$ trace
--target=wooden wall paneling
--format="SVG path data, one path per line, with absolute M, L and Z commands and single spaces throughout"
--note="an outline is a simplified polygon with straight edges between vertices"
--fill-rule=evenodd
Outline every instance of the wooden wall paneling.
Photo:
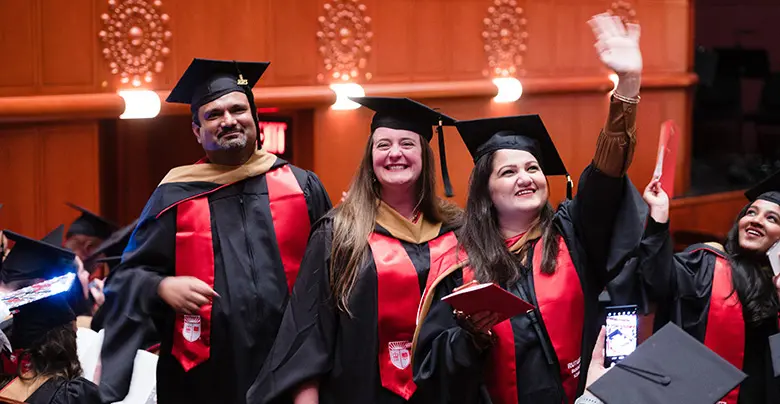
M 314 137 L 312 145 L 313 153 L 313 170 L 321 180 L 334 203 L 340 199 L 341 192 L 347 190 L 354 173 L 360 162 L 369 133 L 370 121 L 372 114 L 364 109 L 341 111 L 337 111 L 325 107 L 314 110 Z
M 665 25 L 663 31 L 665 38 L 663 49 L 665 50 L 664 65 L 664 71 L 684 72 L 689 70 L 689 64 L 688 60 L 692 57 L 693 49 L 689 41 L 684 39 L 689 38 L 692 32 L 690 15 L 691 11 L 689 0 L 668 0 L 663 6 Z
M 36 5 L 34 1 L 7 1 L 2 3 L 0 14 L 0 54 L 4 55 L 4 61 L 0 78 L 0 95 L 21 94 L 31 93 L 35 84 L 38 49 L 35 38 L 37 33 L 36 26 Z
M 317 85 L 316 77 L 322 60 L 319 55 L 317 38 L 315 34 L 319 28 L 318 18 L 322 13 L 322 6 L 319 1 L 307 0 L 287 0 L 282 2 L 274 1 L 270 2 L 268 12 L 273 18 L 268 19 L 269 25 L 266 29 L 267 46 L 269 50 L 265 60 L 271 60 L 269 71 L 271 80 L 267 82 L 262 81 L 260 85 L 266 85 L 272 82 L 277 86 L 294 85 Z
M 428 81 L 440 79 L 444 77 L 449 78 L 451 67 L 446 56 L 453 54 L 457 46 L 451 42 L 449 32 L 457 26 L 448 19 L 447 8 L 458 7 L 460 4 L 450 5 L 443 1 L 420 0 L 413 0 L 409 2 L 414 6 L 413 19 L 409 20 L 411 33 L 408 44 L 399 44 L 407 49 L 410 55 L 411 63 L 407 68 L 412 75 L 412 81 Z M 477 15 L 470 18 L 477 19 Z
M 36 130 L 32 127 L 20 125 L 5 126 L 0 132 L 0 175 L 3 183 L 0 189 L 0 202 L 4 205 L 0 212 L 0 228 L 6 228 L 25 235 L 42 236 L 43 226 L 39 225 L 39 213 L 37 203 L 40 184 L 36 180 L 40 166 L 38 159 L 39 141 Z
M 314 140 L 314 109 L 306 109 L 293 111 L 289 113 L 293 119 L 293 126 L 292 131 L 293 136 L 290 140 L 293 148 L 292 163 L 304 169 L 313 170 L 315 166 L 314 161 L 314 152 L 313 148 Z M 328 137 L 327 133 L 322 136 Z
M 720 239 L 724 239 L 739 212 L 747 203 L 742 190 L 731 192 L 672 200 L 670 208 L 670 229 L 673 234 L 679 231 L 694 231 L 702 233 L 712 234 Z
M 525 1 L 527 13 L 529 37 L 528 42 L 528 52 L 525 59 L 526 69 L 529 76 L 567 76 L 591 74 L 599 74 L 602 70 L 593 46 L 594 38 L 586 21 L 593 15 L 604 11 L 609 4 L 605 2 L 581 1 L 555 1 L 548 3 Z
M 487 60 L 485 56 L 483 40 L 481 34 L 484 29 L 483 19 L 486 12 L 485 2 L 472 0 L 462 0 L 444 2 L 446 11 L 444 24 L 447 31 L 446 42 L 449 46 L 450 51 L 441 57 L 447 60 L 450 71 L 450 80 L 478 79 L 483 77 L 483 70 L 487 68 Z
M 163 8 L 170 16 L 170 23 L 173 33 L 170 58 L 165 68 L 170 72 L 167 76 L 171 81 L 168 88 L 172 88 L 178 78 L 186 69 L 193 58 L 231 59 L 252 61 L 273 60 L 269 47 L 269 41 L 285 39 L 268 38 L 272 19 L 277 18 L 270 13 L 270 0 L 224 0 L 217 5 L 213 1 L 203 0 L 168 0 L 163 2 Z M 260 80 L 261 85 L 269 86 L 274 84 L 274 75 L 270 74 Z
M 41 212 L 40 221 L 44 231 L 48 231 L 61 224 L 68 226 L 80 213 L 64 204 L 71 202 L 101 214 L 100 193 L 100 180 L 98 124 L 95 120 L 91 122 L 68 123 L 39 126 L 40 145 L 38 161 L 41 165 L 40 176 L 36 179 L 41 189 L 36 203 Z
M 415 9 L 415 3 L 410 0 L 396 0 L 392 1 L 374 0 L 361 0 L 367 7 L 366 14 L 372 18 L 373 43 L 372 50 L 368 63 L 368 71 L 372 73 L 371 83 L 380 83 L 412 81 L 413 70 L 409 68 L 413 66 L 413 49 L 409 48 L 410 43 L 418 41 L 410 21 L 414 21 Z
M 72 0 L 65 2 L 57 0 L 38 0 L 41 19 L 39 27 L 41 38 L 41 45 L 39 49 L 41 56 L 41 85 L 47 93 L 74 92 L 91 92 L 95 90 L 95 84 L 94 59 L 101 56 L 97 49 L 97 32 L 95 28 L 95 16 L 93 12 L 93 0 Z

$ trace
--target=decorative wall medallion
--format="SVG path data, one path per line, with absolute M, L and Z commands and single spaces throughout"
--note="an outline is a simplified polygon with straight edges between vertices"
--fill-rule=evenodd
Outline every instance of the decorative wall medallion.
M 319 51 L 322 58 L 324 72 L 318 75 L 318 81 L 323 82 L 342 82 L 355 81 L 360 78 L 371 79 L 371 73 L 365 72 L 368 57 L 371 51 L 371 41 L 373 34 L 370 29 L 371 18 L 365 14 L 366 6 L 357 0 L 331 0 L 323 6 L 324 14 L 319 17 L 320 29 L 317 33 L 319 44 Z
M 143 84 L 152 82 L 155 73 L 160 73 L 164 66 L 163 61 L 169 54 L 171 49 L 167 46 L 173 34 L 166 28 L 170 17 L 161 11 L 162 2 L 158 0 L 108 0 L 109 9 L 107 13 L 102 14 L 103 29 L 99 33 L 99 37 L 103 45 L 102 53 L 108 62 L 112 75 L 118 75 L 122 84 L 129 84 L 135 87 L 139 87 Z
M 484 19 L 484 30 L 482 34 L 484 42 L 484 47 L 488 61 L 488 70 L 482 72 L 487 76 L 498 77 L 508 77 L 521 76 L 525 73 L 522 69 L 523 57 L 527 48 L 526 43 L 528 35 L 526 28 L 526 20 L 523 9 L 518 6 L 517 0 L 494 0 L 493 4 L 487 9 L 487 15 Z
M 611 14 L 620 17 L 624 23 L 637 23 L 636 12 L 632 5 L 629 1 L 619 0 L 612 3 L 609 12 Z

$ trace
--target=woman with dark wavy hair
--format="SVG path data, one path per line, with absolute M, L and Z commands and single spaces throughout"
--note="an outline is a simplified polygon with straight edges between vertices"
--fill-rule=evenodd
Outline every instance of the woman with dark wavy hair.
M 33 404 L 100 403 L 97 386 L 82 377 L 82 371 L 77 354 L 75 315 L 69 303 L 69 295 L 77 295 L 83 299 L 83 292 L 79 280 L 74 280 L 69 290 L 22 305 L 14 315 L 10 338 L 11 352 L 4 352 L 3 369 L 7 379 L 11 379 L 0 390 L 0 397 Z M 3 283 L 21 285 L 34 283 L 76 271 L 77 266 L 75 254 L 62 248 L 10 232 L 5 233 L 16 243 L 1 267 Z
M 426 395 L 412 380 L 410 346 L 415 327 L 416 312 L 432 261 L 457 243 L 453 232 L 460 224 L 460 209 L 436 197 L 434 153 L 428 143 L 433 137 L 432 126 L 451 125 L 454 120 L 412 100 L 395 98 L 361 97 L 353 100 L 375 111 L 362 160 L 344 201 L 314 227 L 294 290 L 275 343 L 260 375 L 248 393 L 248 403 L 308 403 L 358 404 L 427 403 Z
M 669 230 L 669 199 L 658 181 L 652 181 L 645 190 L 644 197 L 650 208 L 650 216 L 639 253 L 639 272 L 650 295 L 657 303 L 655 322 L 656 330 L 671 320 L 749 376 L 742 385 L 728 394 L 721 402 L 728 404 L 759 404 L 780 403 L 780 378 L 774 376 L 771 350 L 780 353 L 780 338 L 778 324 L 780 312 L 780 277 L 774 275 L 766 252 L 780 239 L 780 171 L 750 190 L 745 195 L 749 201 L 739 213 L 727 236 L 725 246 L 715 243 L 697 244 L 690 246 L 683 252 L 674 255 Z M 776 345 L 770 350 L 771 340 Z
M 415 382 L 436 392 L 431 403 L 570 404 L 583 392 L 584 380 L 579 369 L 588 368 L 592 346 L 599 332 L 598 297 L 621 264 L 641 238 L 642 225 L 639 210 L 643 208 L 641 198 L 625 175 L 633 154 L 636 137 L 635 120 L 642 60 L 638 45 L 639 26 L 624 27 L 619 18 L 599 14 L 592 21 L 603 63 L 617 72 L 620 80 L 611 101 L 608 119 L 597 141 L 592 162 L 580 176 L 577 196 L 552 209 L 547 176 L 569 175 L 539 115 L 529 115 L 459 122 L 455 123 L 476 164 L 471 175 L 464 225 L 458 234 L 461 248 L 438 263 L 436 279 L 427 290 L 418 315 L 414 359 Z M 505 319 L 489 311 L 464 316 L 441 298 L 472 282 L 493 283 L 535 306 L 534 310 Z

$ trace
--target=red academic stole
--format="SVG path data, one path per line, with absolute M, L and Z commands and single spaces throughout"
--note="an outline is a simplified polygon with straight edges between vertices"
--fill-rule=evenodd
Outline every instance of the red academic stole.
M 308 208 L 302 191 L 289 165 L 285 165 L 266 173 L 271 214 L 275 233 L 289 289 L 295 281 L 308 238 L 309 228 Z M 223 187 L 211 191 L 177 203 L 176 261 L 176 276 L 192 276 L 204 281 L 210 288 L 214 289 L 214 257 L 211 222 L 208 195 Z M 177 313 L 174 330 L 172 354 L 179 361 L 186 372 L 209 358 L 212 304 L 209 302 L 201 307 L 197 315 L 188 315 Z
M 739 369 L 743 368 L 745 340 L 745 326 L 741 303 L 736 293 L 732 293 L 733 287 L 731 267 L 726 258 L 716 255 L 711 294 L 704 344 L 731 364 Z M 724 397 L 719 403 L 730 404 L 737 404 L 739 393 L 739 386 Z
M 368 241 L 372 252 L 377 274 L 379 357 L 379 367 L 382 386 L 406 400 L 410 399 L 416 389 L 411 368 L 411 346 L 416 324 L 416 314 L 421 297 L 417 271 L 399 240 L 373 232 Z M 428 242 L 431 263 L 435 262 L 442 255 L 453 248 L 457 243 L 454 233 L 449 232 Z M 429 282 L 431 276 L 429 271 Z
M 556 271 L 552 274 L 542 274 L 541 267 L 543 250 L 537 240 L 532 261 L 533 265 L 534 289 L 539 311 L 558 360 L 562 385 L 569 403 L 574 403 L 577 397 L 581 363 L 581 350 L 584 320 L 584 298 L 579 277 L 573 263 L 567 246 L 562 237 L 559 237 L 559 250 L 556 262 Z M 492 331 L 497 336 L 497 342 L 491 349 L 491 359 L 486 379 L 491 398 L 498 404 L 517 404 L 517 392 L 516 357 L 513 332 L 510 320 L 506 320 L 494 327 Z M 474 279 L 473 271 L 469 268 L 464 268 L 463 272 L 464 284 Z

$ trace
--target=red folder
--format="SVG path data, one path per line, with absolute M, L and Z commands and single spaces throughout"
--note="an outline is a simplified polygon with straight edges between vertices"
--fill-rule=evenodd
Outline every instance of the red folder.
M 679 131 L 673 120 L 668 120 L 662 124 L 659 140 L 658 152 L 655 170 L 653 176 L 654 179 L 660 179 L 662 188 L 671 199 L 674 195 L 674 186 L 676 162 L 677 160 L 678 136 Z
M 529 311 L 533 310 L 534 306 L 505 290 L 493 283 L 487 284 L 476 284 L 454 292 L 442 298 L 442 300 L 448 303 L 455 309 L 463 312 L 468 315 L 472 315 L 484 311 L 490 311 L 501 315 L 501 321 Z

